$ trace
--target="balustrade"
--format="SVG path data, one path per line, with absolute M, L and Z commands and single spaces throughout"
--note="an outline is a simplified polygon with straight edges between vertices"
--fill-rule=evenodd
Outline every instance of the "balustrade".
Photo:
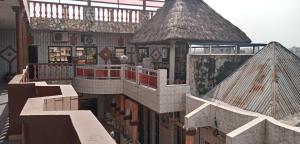
M 88 8 L 88 6 L 84 5 L 66 4 L 60 3 L 46 2 L 34 1 L 30 1 L 30 16 L 36 18 L 48 18 L 65 19 L 84 20 L 84 9 Z M 151 19 L 156 13 L 156 11 L 150 11 L 148 10 L 146 11 L 134 9 L 129 9 L 119 8 L 107 7 L 91 6 L 91 7 L 94 12 L 94 20 L 97 21 L 113 22 L 130 23 L 140 23 L 142 18 L 143 17 L 147 19 Z

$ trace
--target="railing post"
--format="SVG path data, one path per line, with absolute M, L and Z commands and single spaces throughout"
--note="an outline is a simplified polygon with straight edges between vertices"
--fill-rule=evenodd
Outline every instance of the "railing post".
M 158 69 L 157 72 L 157 89 L 159 92 L 161 88 L 167 85 L 167 70 L 165 69 Z
M 136 84 L 140 84 L 140 81 L 139 74 L 142 73 L 142 66 L 136 66 Z
M 120 79 L 123 80 L 125 79 L 125 64 L 121 64 L 120 75 Z
M 109 73 L 107 74 L 109 79 L 111 79 L 111 67 L 112 66 L 108 67 L 108 71 L 107 72 Z

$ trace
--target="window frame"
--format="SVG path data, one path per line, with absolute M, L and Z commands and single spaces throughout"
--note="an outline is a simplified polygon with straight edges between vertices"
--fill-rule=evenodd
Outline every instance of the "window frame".
M 48 63 L 67 63 L 72 63 L 73 51 L 73 47 L 71 46 L 48 46 Z M 66 61 L 51 61 L 50 58 L 50 48 L 55 48 L 55 47 L 60 49 L 60 57 L 59 55 L 60 59 L 61 60 L 61 48 L 70 48 L 70 55 L 71 61 L 69 62 L 68 60 Z
M 126 55 L 126 47 L 114 47 L 114 56 L 118 58 L 119 58 L 121 57 L 117 57 L 116 53 L 116 49 L 123 49 L 124 51 L 124 55 Z
M 98 48 L 95 46 L 76 46 L 75 49 L 75 55 L 77 59 L 77 60 L 76 64 L 80 64 L 77 62 L 80 60 L 85 60 L 85 63 L 82 64 L 89 65 L 97 65 L 98 63 Z M 92 63 L 87 63 L 87 59 L 88 61 L 87 56 L 86 49 L 89 49 L 87 48 L 92 48 L 96 50 L 95 53 L 96 51 L 96 56 L 95 63 L 91 64 Z M 85 52 L 85 59 L 79 59 L 79 56 L 77 54 L 77 49 L 79 48 L 83 48 Z

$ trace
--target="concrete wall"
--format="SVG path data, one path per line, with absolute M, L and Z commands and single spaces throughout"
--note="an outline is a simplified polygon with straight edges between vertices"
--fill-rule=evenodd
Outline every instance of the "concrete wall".
M 110 79 L 106 80 L 90 79 L 78 78 L 74 78 L 72 82 L 72 85 L 74 88 L 78 93 L 95 94 L 119 94 L 123 93 L 123 81 L 119 79 Z
M 206 93 L 232 73 L 238 68 L 248 59 L 252 56 L 250 55 L 190 55 L 189 74 L 189 81 L 191 88 L 191 94 L 195 96 L 200 96 Z
M 4 53 L 3 53 L 6 48 L 10 47 L 14 50 L 16 51 L 16 34 L 15 30 L 0 30 L 0 55 L 5 55 Z M 11 73 L 16 73 L 17 69 L 17 57 L 10 62 L 4 59 L 3 56 L 2 57 L 0 56 L 0 67 L 1 65 L 0 72 L 0 81 L 4 79 L 3 78 L 9 71 L 9 65 L 11 65 Z M 17 56 L 16 54 L 15 56 Z
M 8 89 L 8 97 L 9 117 L 9 122 L 10 126 L 8 131 L 9 135 L 16 135 L 21 134 L 22 130 L 21 129 L 21 123 L 20 114 L 28 98 L 32 98 L 46 96 L 57 95 L 61 95 L 62 93 L 59 87 L 55 86 L 45 87 L 47 86 L 36 86 L 35 83 L 20 83 L 19 79 L 20 75 L 13 77 L 13 79 L 9 82 Z
M 72 122 L 69 115 L 42 115 L 41 116 L 29 117 L 23 117 L 23 132 L 25 140 L 24 138 L 23 140 L 24 144 L 65 144 L 70 143 L 75 144 L 79 144 L 81 143 L 72 124 Z

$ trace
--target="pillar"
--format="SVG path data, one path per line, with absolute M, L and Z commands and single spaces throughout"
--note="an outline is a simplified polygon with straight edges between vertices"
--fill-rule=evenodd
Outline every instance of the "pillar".
M 174 84 L 175 74 L 175 53 L 176 41 L 171 41 L 170 44 L 169 59 L 169 84 Z
M 185 133 L 185 144 L 194 144 L 195 142 L 196 129 L 192 128 L 188 129 L 187 129 Z
M 131 109 L 132 115 L 130 123 L 131 131 L 131 135 L 133 144 L 137 144 L 138 140 L 138 104 L 135 102 L 131 101 Z
M 105 118 L 104 105 L 104 96 L 101 96 L 97 98 L 97 115 L 98 119 L 103 120 Z

